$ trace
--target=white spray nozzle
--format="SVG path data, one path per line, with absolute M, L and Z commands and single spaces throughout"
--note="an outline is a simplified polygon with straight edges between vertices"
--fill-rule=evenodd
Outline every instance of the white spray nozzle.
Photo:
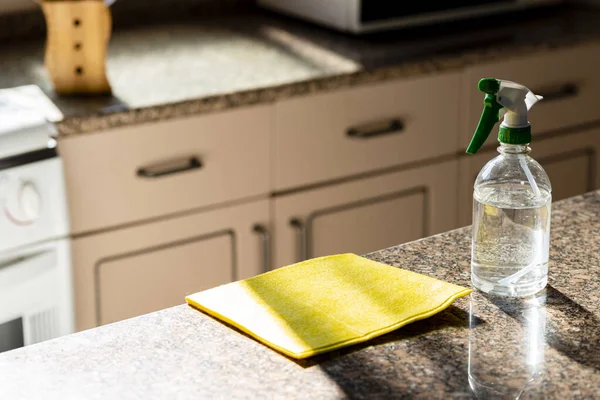
M 504 118 L 502 125 L 507 127 L 518 128 L 529 126 L 528 115 L 528 110 L 543 97 L 535 94 L 523 85 L 511 81 L 503 80 L 498 80 L 500 83 L 500 87 L 496 95 L 497 102 L 503 106 Z

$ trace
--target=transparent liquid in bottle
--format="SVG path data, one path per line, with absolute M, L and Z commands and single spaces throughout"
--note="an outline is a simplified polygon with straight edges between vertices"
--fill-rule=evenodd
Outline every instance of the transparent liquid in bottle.
M 471 265 L 472 281 L 475 287 L 486 293 L 508 296 L 526 296 L 534 294 L 543 289 L 547 285 L 549 250 L 549 240 L 551 205 L 551 193 L 541 188 L 539 194 L 535 194 L 527 184 L 495 184 L 477 186 L 474 193 L 472 261 Z

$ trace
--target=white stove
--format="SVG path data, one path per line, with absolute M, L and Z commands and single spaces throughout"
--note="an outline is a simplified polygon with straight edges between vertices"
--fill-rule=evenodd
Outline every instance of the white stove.
M 58 337 L 74 331 L 74 321 L 68 214 L 62 162 L 57 155 L 54 126 L 49 120 L 60 118 L 60 113 L 35 85 L 0 91 L 0 352 Z M 47 104 L 39 104 L 39 98 L 46 99 Z

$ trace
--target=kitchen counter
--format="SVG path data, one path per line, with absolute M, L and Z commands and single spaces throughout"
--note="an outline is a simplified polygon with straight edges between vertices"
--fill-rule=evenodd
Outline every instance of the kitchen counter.
M 555 203 L 552 220 L 550 278 L 548 288 L 535 296 L 522 300 L 487 297 L 478 292 L 458 300 L 443 312 L 366 343 L 301 361 L 288 359 L 239 332 L 186 305 L 176 307 L 9 352 L 0 355 L 0 386 L 3 399 L 83 399 L 314 398 L 472 398 L 470 383 L 483 398 L 493 398 L 491 392 L 502 393 L 507 398 L 557 398 L 591 398 L 597 395 L 600 382 L 600 195 L 599 191 Z M 369 258 L 465 286 L 470 286 L 470 229 L 465 228 L 369 254 Z
M 55 97 L 43 64 L 43 41 L 22 42 L 1 46 L 2 72 L 0 76 L 0 88 L 36 83 L 52 98 L 66 117 L 58 126 L 61 136 L 97 131 L 114 127 L 212 112 L 240 106 L 272 102 L 279 99 L 382 81 L 454 70 L 482 62 L 547 51 L 554 48 L 600 41 L 599 10 L 569 7 L 542 11 L 536 10 L 509 18 L 491 18 L 440 26 L 355 37 L 266 12 L 258 12 L 134 28 L 116 32 L 110 43 L 107 64 L 108 76 L 113 88 L 113 96 L 81 97 Z

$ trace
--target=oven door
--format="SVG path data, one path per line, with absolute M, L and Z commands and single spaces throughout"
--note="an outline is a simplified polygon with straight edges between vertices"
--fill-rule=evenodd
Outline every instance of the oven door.
M 67 239 L 21 252 L 0 257 L 0 352 L 6 351 L 58 337 L 73 332 L 73 315 L 69 244 Z

